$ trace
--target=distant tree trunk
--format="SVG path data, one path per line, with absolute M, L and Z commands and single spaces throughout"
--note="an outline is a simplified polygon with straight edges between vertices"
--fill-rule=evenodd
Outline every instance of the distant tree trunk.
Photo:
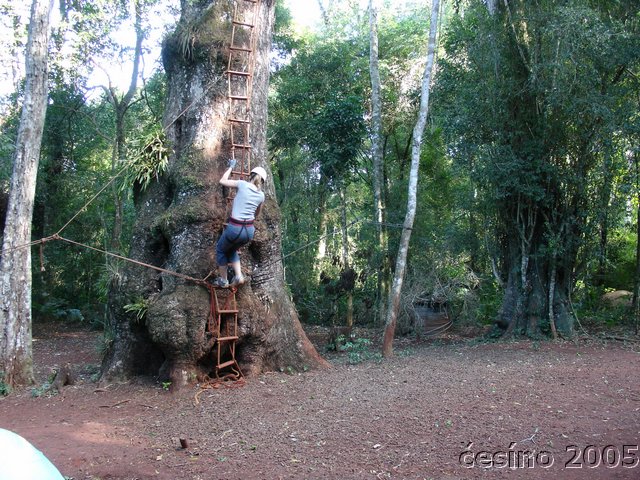
M 7 213 L 0 262 L 0 371 L 4 375 L 3 381 L 9 385 L 33 383 L 31 333 L 32 329 L 31 296 L 32 277 L 31 270 L 31 251 L 28 245 L 31 241 L 31 232 L 37 173 L 47 104 L 48 90 L 47 86 L 49 21 L 53 0 L 34 0 L 32 4 L 26 56 L 26 84 L 20 124 L 17 136 Z
M 329 26 L 330 20 L 333 4 L 333 0 L 328 0 L 327 4 L 325 7 L 323 0 L 316 0 L 321 13 L 321 15 L 326 28 Z
M 550 274 L 549 279 L 549 290 L 547 302 L 548 302 L 548 312 L 551 331 L 553 336 L 554 340 L 558 338 L 557 330 L 555 323 L 555 313 L 554 309 L 555 297 L 555 290 L 556 276 L 557 274 L 555 260 L 553 260 Z
M 322 262 L 326 256 L 327 244 L 327 230 L 328 220 L 326 208 L 327 198 L 327 191 L 321 186 L 320 196 L 318 200 L 318 213 L 319 219 L 318 232 L 319 238 L 316 255 L 316 266 L 318 270 L 317 273 L 320 274 L 323 267 Z
M 7 10 L 4 15 L 10 15 L 12 19 L 13 35 L 13 40 L 10 46 L 11 68 L 11 82 L 13 87 L 13 91 L 19 91 L 21 80 L 22 82 L 23 73 L 21 67 L 24 65 L 21 59 L 24 51 L 24 45 L 21 40 L 23 29 L 23 27 L 20 14 L 15 11 L 18 5 L 9 3 Z
M 494 15 L 497 7 L 497 4 L 498 0 L 484 0 L 488 10 L 491 15 Z
M 382 112 L 381 87 L 379 64 L 377 20 L 378 10 L 378 0 L 370 0 L 369 4 L 370 16 L 370 58 L 371 98 L 372 111 L 371 118 L 371 130 L 373 173 L 374 215 L 378 240 L 378 247 L 382 260 L 378 265 L 378 310 L 380 319 L 386 318 L 386 304 L 388 292 L 389 260 L 387 248 L 387 234 L 383 224 L 384 217 L 383 188 L 383 163 L 384 162 Z
M 176 29 L 164 42 L 162 55 L 168 78 L 168 94 L 165 122 L 168 137 L 173 149 L 167 173 L 145 191 L 136 191 L 137 219 L 131 243 L 130 257 L 196 278 L 203 278 L 216 268 L 215 246 L 227 217 L 226 196 L 218 182 L 226 167 L 231 147 L 227 117 L 229 110 L 225 73 L 231 29 L 232 5 L 226 1 L 182 2 L 181 18 Z M 204 332 L 209 310 L 209 295 L 207 289 L 172 275 L 127 264 L 121 273 L 121 282 L 113 283 L 109 303 L 109 316 L 115 339 L 103 363 L 103 378 L 129 377 L 138 374 L 153 374 L 171 380 L 173 386 L 180 387 L 213 370 L 211 355 L 214 341 Z M 240 330 L 236 356 L 244 373 L 249 375 L 280 368 L 304 369 L 327 365 L 306 337 L 285 287 L 281 257 L 280 214 L 270 173 L 265 186 L 266 202 L 256 223 L 256 235 L 252 243 L 241 251 L 242 265 L 248 281 L 238 291 Z M 252 166 L 260 165 L 270 172 L 266 152 L 266 131 L 269 54 L 274 17 L 274 0 L 263 0 L 258 3 L 257 34 L 251 117 Z M 123 308 L 134 301 L 149 306 L 141 322 Z
M 598 268 L 593 282 L 595 286 L 604 286 L 607 267 L 609 222 L 609 215 L 613 185 L 613 176 L 611 170 L 611 159 L 609 155 L 605 153 L 602 169 L 601 177 L 603 183 L 598 195 L 599 205 L 597 210 L 598 220 L 599 245 L 598 258 Z
M 636 322 L 640 311 L 640 233 L 640 160 L 638 157 L 637 153 L 633 152 L 633 164 L 635 171 L 636 202 L 638 202 L 638 206 L 636 209 L 636 270 L 633 279 L 633 306 L 636 313 Z M 636 331 L 637 329 L 637 322 L 636 324 Z
M 419 168 L 421 153 L 422 137 L 426 123 L 429 105 L 430 84 L 434 61 L 439 11 L 439 0 L 432 0 L 432 4 L 429 39 L 427 59 L 422 85 L 420 108 L 417 122 L 413 131 L 413 138 L 411 168 L 408 192 L 408 205 L 399 246 L 392 288 L 390 295 L 383 342 L 383 356 L 388 357 L 393 354 L 393 342 L 399 309 L 403 282 L 409 245 L 417 207 L 417 192 Z
M 636 245 L 636 264 L 634 280 L 634 284 L 633 297 L 632 301 L 635 314 L 635 334 L 639 335 L 640 317 L 640 298 L 639 300 L 640 292 L 640 203 L 638 203 L 637 212 L 636 216 L 637 220 L 636 232 L 637 236 Z M 640 202 L 640 192 L 637 195 L 637 201 Z
M 347 220 L 347 211 L 345 190 L 346 186 L 341 186 L 340 189 L 341 211 L 341 222 L 342 244 L 342 263 L 343 273 L 348 274 L 350 270 L 349 253 L 348 227 Z M 346 289 L 347 301 L 346 325 L 350 330 L 353 326 L 353 289 L 349 287 Z
M 636 248 L 635 269 L 632 304 L 635 314 L 635 326 L 636 334 L 638 334 L 638 330 L 640 318 L 640 160 L 637 153 L 633 153 L 633 164 L 635 168 L 635 178 L 636 200 L 639 203 L 636 211 Z

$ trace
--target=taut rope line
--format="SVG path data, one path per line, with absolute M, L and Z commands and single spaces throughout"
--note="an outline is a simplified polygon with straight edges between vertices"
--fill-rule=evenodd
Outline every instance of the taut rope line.
M 133 259 L 126 257 L 101 249 L 65 238 L 57 234 L 53 235 L 48 239 L 58 240 L 101 253 L 111 257 L 115 258 L 155 270 L 164 273 L 168 274 L 202 285 L 206 284 L 205 279 L 198 279 L 190 276 L 149 264 Z

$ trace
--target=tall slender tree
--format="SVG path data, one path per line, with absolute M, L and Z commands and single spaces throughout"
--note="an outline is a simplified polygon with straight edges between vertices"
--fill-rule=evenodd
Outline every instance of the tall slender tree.
M 406 267 L 409 245 L 417 208 L 417 199 L 418 177 L 422 146 L 422 139 L 429 109 L 429 98 L 436 46 L 436 42 L 439 12 L 439 0 L 432 0 L 430 27 L 428 46 L 427 60 L 423 77 L 419 115 L 413 131 L 411 167 L 408 190 L 407 210 L 401 234 L 392 287 L 389 297 L 388 307 L 383 342 L 383 356 L 388 357 L 393 354 L 393 343 L 399 310 L 403 281 Z
M 31 223 L 34 204 L 36 180 L 39 161 L 41 141 L 47 105 L 48 90 L 47 86 L 49 23 L 53 0 L 34 0 L 31 9 L 26 58 L 26 84 L 20 123 L 16 143 L 9 199 L 0 260 L 0 371 L 4 376 L 3 382 L 12 385 L 33 382 L 31 326 L 32 317 L 31 312 L 31 252 L 29 244 L 31 240 Z
M 370 48 L 371 107 L 371 154 L 373 169 L 374 216 L 378 238 L 378 247 L 382 258 L 378 270 L 378 311 L 381 319 L 386 318 L 386 303 L 388 292 L 388 258 L 386 234 L 383 224 L 384 216 L 383 189 L 383 163 L 384 159 L 383 142 L 382 107 L 380 72 L 379 67 L 378 30 L 378 20 L 379 4 L 378 0 L 370 0 L 369 4 Z

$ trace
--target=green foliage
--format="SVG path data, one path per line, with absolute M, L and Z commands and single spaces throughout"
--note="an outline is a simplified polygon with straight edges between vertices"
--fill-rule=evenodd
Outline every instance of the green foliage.
M 365 133 L 363 103 L 363 72 L 362 57 L 355 62 L 344 62 L 345 58 L 354 57 L 354 45 L 350 42 L 334 42 L 317 43 L 307 50 L 299 51 L 287 66 L 280 69 L 274 80 L 277 93 L 272 97 L 271 106 L 273 118 L 272 134 L 270 139 L 272 148 L 277 150 L 304 149 L 310 169 L 317 169 L 321 178 L 333 185 L 342 183 L 356 168 Z
M 494 279 L 486 279 L 480 282 L 480 286 L 476 296 L 480 300 L 476 305 L 477 310 L 472 313 L 471 317 L 476 319 L 477 322 L 482 324 L 489 325 L 496 321 L 501 304 L 503 292 L 499 285 L 495 281 Z
M 132 303 L 128 304 L 123 307 L 126 312 L 134 314 L 137 322 L 142 322 L 146 315 L 149 307 L 149 299 L 139 298 Z
M 45 396 L 49 397 L 57 395 L 58 393 L 57 389 L 52 388 L 53 383 L 58 372 L 54 371 L 48 376 L 48 378 L 43 384 L 38 386 L 31 389 L 31 396 L 34 398 Z
M 497 263 L 504 278 L 519 271 L 522 257 L 528 257 L 536 265 L 527 273 L 529 281 L 542 283 L 543 296 L 547 296 L 548 278 L 536 278 L 542 272 L 554 271 L 559 278 L 571 277 L 581 260 L 580 254 L 590 255 L 598 246 L 590 241 L 596 231 L 605 232 L 614 218 L 611 199 L 616 197 L 623 164 L 621 153 L 631 141 L 629 125 L 635 123 L 631 99 L 638 90 L 627 81 L 620 81 L 620 65 L 638 65 L 638 57 L 629 47 L 639 44 L 634 22 L 626 23 L 626 16 L 603 15 L 600 6 L 578 1 L 557 2 L 538 2 L 512 2 L 509 13 L 501 7 L 493 18 L 480 3 L 465 6 L 465 15 L 454 18 L 443 37 L 445 53 L 441 58 L 438 81 L 433 97 L 435 113 L 458 172 L 468 178 L 469 196 L 474 195 L 469 215 L 494 228 L 489 235 L 496 243 L 485 242 L 492 251 L 499 252 Z M 524 293 L 525 311 L 523 317 L 545 315 L 546 307 L 533 305 L 540 311 L 530 310 Z M 570 284 L 557 282 L 556 289 L 566 295 Z
M 228 42 L 231 34 L 230 22 L 228 20 L 234 5 L 230 2 L 221 2 L 209 4 L 209 8 L 200 9 L 200 15 L 182 16 L 173 34 L 174 40 L 177 45 L 177 51 L 184 60 L 206 62 L 208 58 L 217 53 L 216 49 Z
M 44 396 L 51 397 L 49 396 L 54 396 L 58 394 L 57 390 L 51 388 L 51 383 L 47 381 L 42 384 L 42 385 L 35 387 L 31 389 L 31 396 L 34 398 L 38 398 Z
M 42 295 L 39 297 L 47 300 L 43 303 L 34 303 L 33 308 L 35 314 L 44 319 L 63 321 L 71 323 L 81 323 L 85 321 L 85 317 L 79 309 L 70 307 L 66 299 L 54 298 L 47 298 Z
M 19 111 L 12 109 L 2 119 L 0 126 L 0 191 L 5 193 L 9 191 L 9 186 L 13 165 L 13 157 L 19 119 Z
M 380 251 L 376 227 L 369 221 L 373 211 L 371 165 L 367 127 L 370 83 L 368 67 L 368 18 L 345 7 L 347 14 L 337 5 L 330 15 L 330 26 L 318 35 L 301 39 L 290 62 L 280 67 L 273 79 L 270 100 L 270 148 L 274 155 L 273 168 L 279 202 L 283 215 L 283 241 L 287 278 L 301 318 L 311 323 L 340 324 L 346 313 L 346 296 L 349 292 L 353 297 L 355 320 L 371 324 L 375 318 L 378 292 L 377 271 L 387 253 Z M 380 26 L 381 45 L 380 56 L 385 118 L 389 131 L 388 181 L 389 185 L 387 221 L 397 223 L 402 222 L 408 165 L 407 147 L 410 143 L 413 117 L 416 111 L 415 92 L 419 92 L 419 73 L 415 66 L 426 46 L 422 41 L 426 36 L 424 25 L 425 13 L 419 9 L 411 14 L 391 11 Z M 341 226 L 343 211 L 346 211 L 349 241 L 348 268 L 343 264 Z M 350 290 L 340 287 L 348 269 L 356 274 Z M 325 256 L 319 255 L 320 242 L 326 245 Z
M 573 306 L 584 327 L 589 331 L 606 329 L 614 327 L 629 326 L 634 322 L 634 315 L 630 303 L 631 297 L 622 297 L 619 301 L 609 302 L 603 300 L 604 293 L 613 291 L 613 289 L 589 285 L 579 281 L 575 293 Z
M 135 159 L 128 170 L 121 188 L 126 191 L 131 185 L 135 185 L 139 187 L 141 191 L 145 191 L 153 180 L 157 181 L 160 176 L 166 171 L 170 149 L 167 145 L 167 139 L 162 128 L 158 126 L 156 128 L 137 137 L 130 138 L 129 147 Z
M 111 133 L 114 123 L 113 106 L 104 99 L 87 102 L 76 85 L 60 83 L 51 90 L 43 139 L 33 226 L 34 236 L 43 237 L 57 231 L 77 213 L 76 219 L 65 227 L 61 235 L 81 243 L 103 249 L 109 249 L 114 215 L 113 190 L 109 189 L 84 208 L 86 202 L 106 184 L 119 166 L 112 165 L 113 151 Z M 117 286 L 119 279 L 119 266 L 97 252 L 60 242 L 49 242 L 42 250 L 42 272 L 40 262 L 34 261 L 33 287 L 34 319 L 51 318 L 70 319 L 78 311 L 91 326 L 104 327 L 104 307 L 109 286 Z M 125 125 L 126 134 L 130 132 L 135 145 L 129 149 L 140 154 L 133 169 L 127 171 L 129 183 L 121 187 L 127 194 L 134 181 L 139 188 L 148 186 L 165 169 L 167 150 L 162 132 L 157 126 L 162 114 L 166 85 L 162 74 L 149 78 L 140 94 L 145 101 L 132 103 Z M 122 238 L 129 239 L 134 210 L 131 195 L 123 195 L 124 230 Z
M 604 286 L 616 290 L 633 290 L 636 261 L 636 245 L 637 239 L 635 233 L 626 228 L 621 228 L 613 231 L 608 242 L 608 252 L 607 259 L 608 263 L 604 279 Z
M 101 301 L 106 303 L 109 291 L 113 288 L 117 290 L 120 286 L 122 279 L 122 273 L 123 261 L 116 259 L 109 259 L 99 270 L 99 275 L 97 281 L 96 289 L 99 295 Z
M 102 335 L 98 344 L 97 349 L 102 358 L 108 353 L 112 346 L 115 339 L 115 333 L 112 325 L 108 322 L 104 322 L 103 327 Z M 99 372 L 97 376 L 99 379 Z
M 382 357 L 379 352 L 372 352 L 372 343 L 369 339 L 352 337 L 347 338 L 343 335 L 337 336 L 336 343 L 339 351 L 347 353 L 348 359 L 348 363 L 353 365 L 361 363 L 365 361 L 372 360 L 380 361 Z
M 12 389 L 10 385 L 6 383 L 5 382 L 5 372 L 0 371 L 0 396 L 4 396 L 3 397 L 7 396 L 11 393 Z
M 273 40 L 274 49 L 281 59 L 286 59 L 291 53 L 295 49 L 301 45 L 302 40 L 297 38 L 292 28 L 292 20 L 291 13 L 287 7 L 283 2 L 276 2 L 275 11 L 275 20 Z

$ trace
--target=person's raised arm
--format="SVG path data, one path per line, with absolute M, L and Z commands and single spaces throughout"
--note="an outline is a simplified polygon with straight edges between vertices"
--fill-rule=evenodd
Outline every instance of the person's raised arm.
M 225 172 L 221 178 L 219 182 L 221 184 L 226 187 L 236 187 L 238 186 L 238 182 L 237 180 L 233 180 L 229 178 L 234 167 L 236 163 L 236 159 L 231 159 L 229 162 L 230 166 Z

